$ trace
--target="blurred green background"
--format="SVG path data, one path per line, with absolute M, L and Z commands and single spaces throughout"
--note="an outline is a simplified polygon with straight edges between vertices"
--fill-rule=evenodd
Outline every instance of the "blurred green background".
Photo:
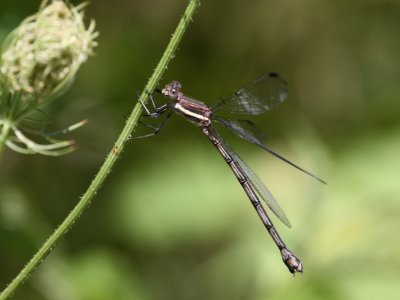
M 178 116 L 174 117 L 159 136 L 129 143 L 98 195 L 73 228 L 36 272 L 18 291 L 13 299 L 105 299 L 308 299 L 400 299 L 400 220 L 400 173 L 400 83 L 400 2 L 396 0 L 365 0 L 203 1 L 160 85 L 179 78 L 187 94 L 213 104 L 222 96 L 268 71 L 278 72 L 288 81 L 290 98 L 276 110 L 253 119 L 266 133 L 268 146 L 328 181 L 325 186 L 249 144 L 223 132 L 225 138 L 260 176 L 277 198 L 291 220 L 293 227 L 290 231 L 275 218 L 277 228 L 289 247 L 303 260 L 305 273 L 293 278 L 281 261 L 280 255 L 230 170 L 201 132 Z M 87 8 L 87 17 L 95 19 L 100 35 L 96 55 L 84 66 L 71 90 L 58 101 L 47 107 L 50 128 L 61 128 L 88 117 L 90 123 L 71 135 L 80 145 L 79 151 L 60 158 L 19 155 L 7 150 L 1 163 L 0 182 L 0 290 L 14 277 L 78 201 L 110 150 L 137 98 L 156 65 L 186 5 L 186 0 L 115 1 L 95 0 Z M 37 11 L 40 1 L 4 1 L 0 2 L 0 34 L 1 40 L 26 17 Z M 136 134 L 143 134 L 147 129 L 137 128 Z

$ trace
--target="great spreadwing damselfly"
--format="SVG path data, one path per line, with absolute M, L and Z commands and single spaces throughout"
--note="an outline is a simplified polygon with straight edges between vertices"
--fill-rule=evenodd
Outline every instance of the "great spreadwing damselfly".
M 201 129 L 220 153 L 235 175 L 251 202 L 264 225 L 280 251 L 283 261 L 291 273 L 303 272 L 303 267 L 301 262 L 287 247 L 279 235 L 272 222 L 259 199 L 260 197 L 272 212 L 287 226 L 291 227 L 290 223 L 283 210 L 267 188 L 257 176 L 237 154 L 231 149 L 214 128 L 213 123 L 218 123 L 230 130 L 239 137 L 260 147 L 271 154 L 325 184 L 324 181 L 280 155 L 263 144 L 261 132 L 252 122 L 247 120 L 229 119 L 218 116 L 218 112 L 226 112 L 233 115 L 250 116 L 262 114 L 271 110 L 286 99 L 288 94 L 286 82 L 276 73 L 269 73 L 246 85 L 237 91 L 223 98 L 215 106 L 209 106 L 202 102 L 185 96 L 181 91 L 181 85 L 177 80 L 166 85 L 164 89 L 158 91 L 171 100 L 167 103 L 157 107 L 152 96 L 149 96 L 154 109 L 153 113 L 143 102 L 142 105 L 146 112 L 145 116 L 152 118 L 159 118 L 166 114 L 164 119 L 159 126 L 155 127 L 143 122 L 139 122 L 152 129 L 151 133 L 138 137 L 141 138 L 156 135 L 167 122 L 174 112 L 181 115 Z

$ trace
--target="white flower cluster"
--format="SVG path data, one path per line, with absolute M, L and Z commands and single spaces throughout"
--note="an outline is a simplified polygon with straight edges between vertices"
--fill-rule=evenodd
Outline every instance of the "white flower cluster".
M 23 124 L 25 117 L 33 111 L 40 111 L 40 106 L 60 96 L 72 83 L 79 68 L 88 58 L 97 44 L 95 39 L 98 35 L 93 20 L 86 29 L 83 19 L 83 5 L 75 7 L 60 0 L 43 0 L 38 13 L 27 18 L 6 38 L 2 45 L 0 56 L 0 155 L 4 145 L 15 151 L 25 154 L 39 154 L 56 156 L 71 152 L 76 148 L 72 140 L 66 141 L 55 139 L 57 135 L 70 132 L 84 125 L 86 121 L 79 122 L 60 131 L 48 133 L 31 129 Z M 30 138 L 33 134 L 48 143 L 39 143 Z

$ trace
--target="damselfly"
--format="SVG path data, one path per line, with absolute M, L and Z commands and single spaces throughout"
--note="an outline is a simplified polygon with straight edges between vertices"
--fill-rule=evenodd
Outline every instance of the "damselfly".
M 146 105 L 142 103 L 148 117 L 158 118 L 166 114 L 165 118 L 157 128 L 148 124 L 140 122 L 154 131 L 139 138 L 156 135 L 175 111 L 200 128 L 220 153 L 228 164 L 240 183 L 255 209 L 264 225 L 280 251 L 283 261 L 291 273 L 302 272 L 303 268 L 301 261 L 288 249 L 278 233 L 260 201 L 259 197 L 263 200 L 272 212 L 287 226 L 291 227 L 290 223 L 284 212 L 270 192 L 257 176 L 247 165 L 227 144 L 216 131 L 212 124 L 214 122 L 218 123 L 227 128 L 241 138 L 256 145 L 294 167 L 323 183 L 324 181 L 280 155 L 263 144 L 260 131 L 251 121 L 229 119 L 218 116 L 218 112 L 225 111 L 231 114 L 245 116 L 261 114 L 271 110 L 286 99 L 288 94 L 287 86 L 284 80 L 276 73 L 269 73 L 251 82 L 234 93 L 225 97 L 214 106 L 209 106 L 202 102 L 185 96 L 181 91 L 181 85 L 177 80 L 166 85 L 164 89 L 157 91 L 168 97 L 171 101 L 161 106 L 157 107 L 150 94 L 150 99 L 155 111 L 151 113 Z

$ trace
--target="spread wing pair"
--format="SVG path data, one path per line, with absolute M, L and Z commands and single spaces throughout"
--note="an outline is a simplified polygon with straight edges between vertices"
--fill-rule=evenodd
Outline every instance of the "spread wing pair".
M 261 130 L 256 127 L 251 121 L 245 120 L 235 120 L 222 118 L 215 114 L 220 110 L 226 111 L 235 115 L 249 116 L 262 114 L 273 109 L 281 103 L 285 101 L 288 95 L 287 83 L 276 73 L 269 73 L 251 82 L 234 93 L 223 98 L 215 105 L 211 109 L 213 113 L 212 119 L 227 128 L 239 137 L 260 147 L 271 154 L 310 176 L 325 184 L 323 180 L 290 161 L 263 144 L 264 137 Z M 274 214 L 286 225 L 290 227 L 290 223 L 283 210 L 279 205 L 271 193 L 257 176 L 246 164 L 239 156 L 232 151 L 234 158 L 248 177 L 252 186 L 265 202 Z

